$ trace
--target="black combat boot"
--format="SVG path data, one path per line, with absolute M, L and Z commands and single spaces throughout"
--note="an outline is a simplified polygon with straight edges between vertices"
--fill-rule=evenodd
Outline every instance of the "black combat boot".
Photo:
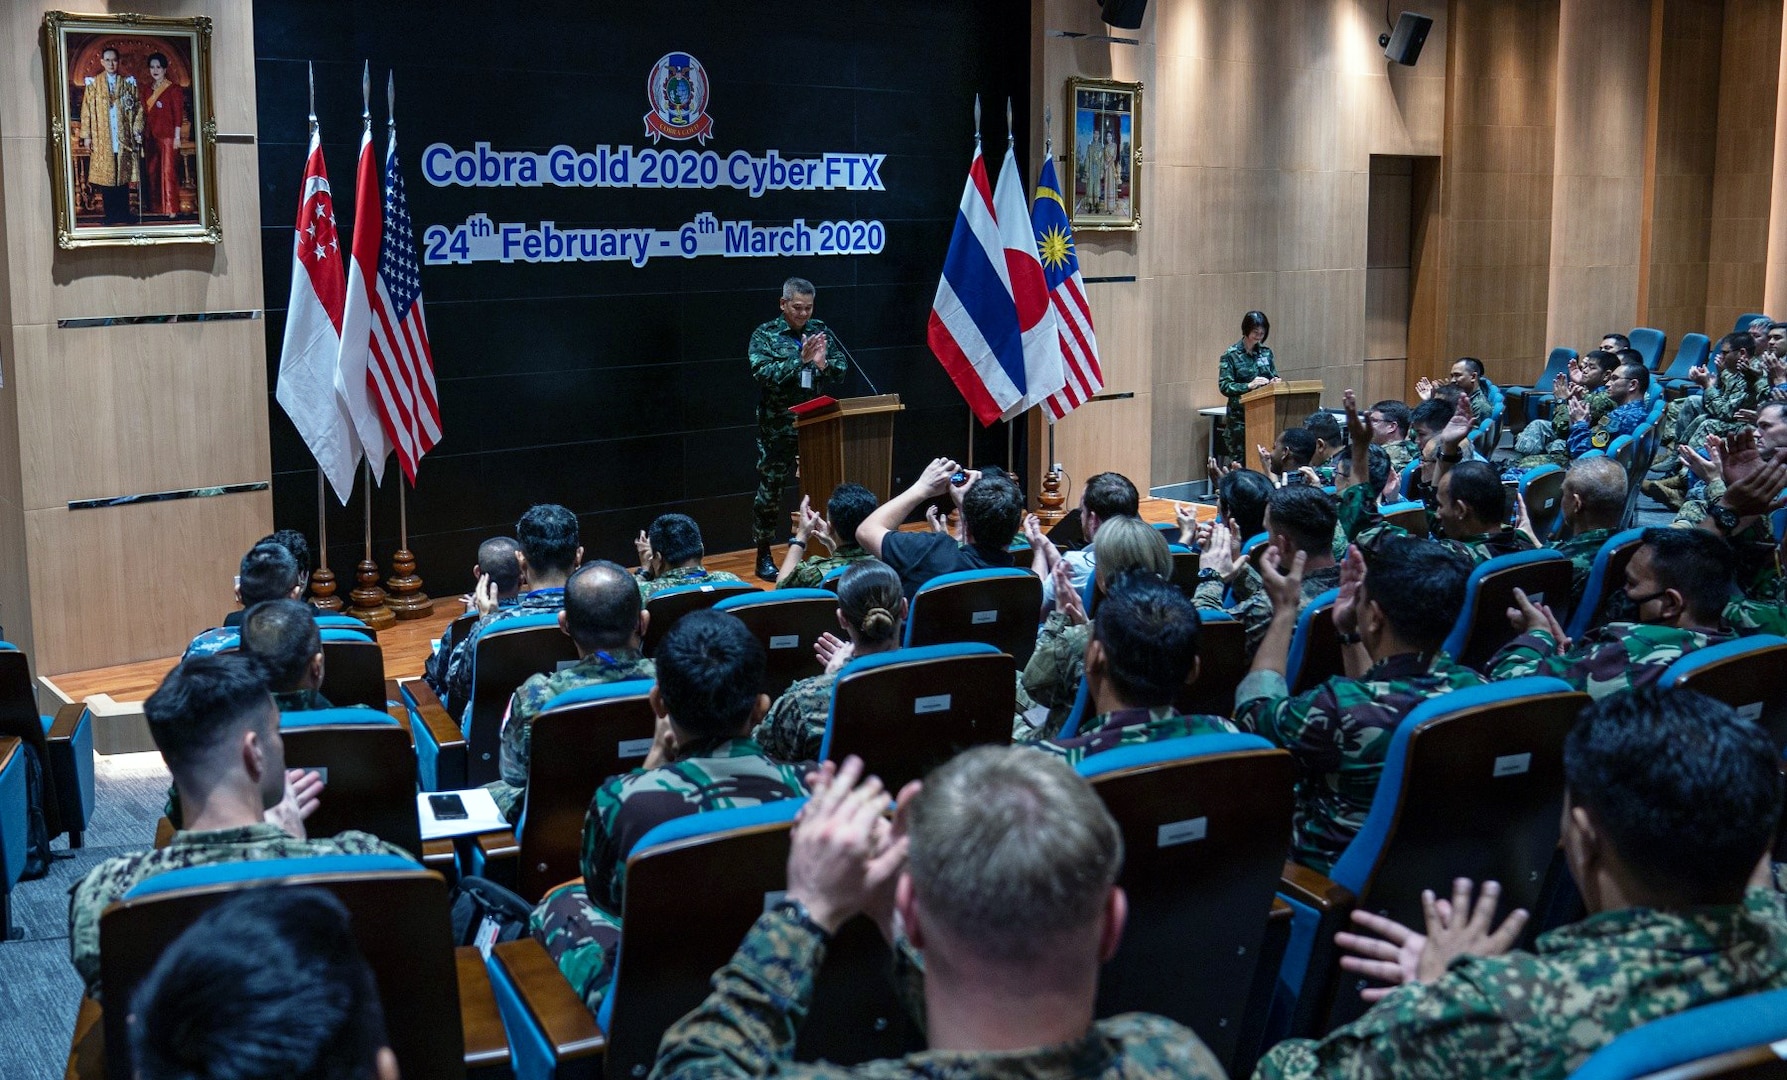
M 768 581 L 775 581 L 778 577 L 778 567 L 772 556 L 770 544 L 759 544 L 757 551 L 756 573 L 759 578 Z

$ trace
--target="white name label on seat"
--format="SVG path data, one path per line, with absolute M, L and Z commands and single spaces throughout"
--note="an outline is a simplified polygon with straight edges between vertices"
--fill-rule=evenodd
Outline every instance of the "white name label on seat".
M 1527 773 L 1530 769 L 1532 760 L 1532 753 L 1526 753 L 1496 757 L 1493 767 L 1493 777 L 1502 777 Z
M 976 625 L 993 623 L 997 621 L 997 609 L 989 610 L 974 611 L 971 616 L 971 624 Z
M 1545 601 L 1545 592 L 1533 592 L 1528 594 L 1529 601 L 1535 606 L 1542 605 Z
M 920 697 L 915 700 L 914 705 L 915 716 L 946 711 L 951 707 L 952 694 L 940 694 Z
M 622 758 L 642 758 L 648 754 L 654 741 L 651 737 L 642 739 L 620 740 L 617 745 L 617 755 Z
M 1207 817 L 1198 817 L 1158 826 L 1157 846 L 1164 848 L 1204 839 L 1207 834 Z
M 1761 717 L 1763 710 L 1763 702 L 1758 701 L 1738 707 L 1735 711 L 1739 717 L 1749 720 L 1757 720 Z
M 799 634 L 792 635 L 772 635 L 769 640 L 769 648 L 773 650 L 798 648 L 800 641 Z

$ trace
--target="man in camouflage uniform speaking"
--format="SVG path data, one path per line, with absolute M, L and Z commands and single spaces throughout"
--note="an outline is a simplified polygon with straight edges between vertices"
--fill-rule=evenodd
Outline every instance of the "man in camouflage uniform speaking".
M 816 290 L 810 281 L 792 277 L 784 283 L 780 303 L 781 315 L 753 330 L 748 351 L 751 372 L 761 388 L 757 412 L 759 483 L 753 506 L 753 536 L 757 548 L 756 573 L 765 580 L 774 581 L 778 572 L 769 547 L 788 524 L 781 511 L 782 494 L 796 457 L 797 442 L 794 417 L 787 409 L 838 387 L 849 370 L 842 346 L 823 322 L 812 318 Z
M 1532 952 L 1511 951 L 1527 919 L 1518 911 L 1492 933 L 1497 884 L 1488 882 L 1474 904 L 1469 880 L 1453 882 L 1450 904 L 1426 902 L 1425 936 L 1383 917 L 1356 911 L 1353 920 L 1372 935 L 1340 935 L 1347 969 L 1394 985 L 1365 1016 L 1317 1041 L 1291 1040 L 1274 1047 L 1260 1064 L 1255 1080 L 1380 1076 L 1401 1078 L 1564 1077 L 1623 1032 L 1656 1019 L 1710 1003 L 1787 986 L 1787 966 L 1780 963 L 1787 929 L 1780 895 L 1760 885 L 1758 866 L 1773 842 L 1783 798 L 1775 743 L 1757 724 L 1695 691 L 1650 689 L 1612 694 L 1587 708 L 1565 741 L 1562 849 L 1590 916 L 1539 936 Z
M 889 795 L 855 756 L 812 773 L 813 795 L 792 827 L 785 896 L 758 918 L 730 962 L 714 976 L 708 999 L 664 1033 L 652 1080 L 725 1077 L 842 1078 L 964 1077 L 1215 1078 L 1224 1071 L 1197 1034 L 1173 1021 L 1140 1012 L 1094 1020 L 1099 964 L 1116 952 L 1127 915 L 1127 898 L 1115 883 L 1124 857 L 1121 832 L 1094 790 L 1066 764 L 1025 747 L 980 747 L 966 751 L 902 791 L 892 820 L 884 815 Z M 899 1059 L 848 1066 L 793 1061 L 797 1029 L 813 1003 L 815 977 L 832 936 L 859 912 L 870 917 L 895 951 L 895 974 L 933 1049 Z

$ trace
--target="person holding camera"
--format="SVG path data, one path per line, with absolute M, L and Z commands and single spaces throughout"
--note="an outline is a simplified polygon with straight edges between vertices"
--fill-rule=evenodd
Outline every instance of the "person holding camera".
M 900 577 L 907 600 L 926 582 L 943 574 L 965 570 L 1013 566 L 1012 556 L 1007 549 L 1022 523 L 1025 508 L 1024 495 L 1015 480 L 1002 469 L 964 470 L 952 459 L 935 458 L 912 486 L 874 511 L 856 530 L 857 541 L 865 551 L 887 563 Z M 899 527 L 928 501 L 947 493 L 962 517 L 961 540 L 944 531 L 901 532 Z

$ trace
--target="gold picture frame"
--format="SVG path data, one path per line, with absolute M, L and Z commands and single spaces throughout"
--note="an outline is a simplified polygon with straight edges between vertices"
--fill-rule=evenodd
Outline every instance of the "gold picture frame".
M 1066 193 L 1068 197 L 1070 223 L 1075 230 L 1138 231 L 1141 223 L 1141 149 L 1142 83 L 1072 77 L 1067 80 Z
M 64 249 L 103 245 L 155 245 L 173 243 L 220 243 L 222 236 L 216 196 L 216 126 L 211 87 L 211 20 L 206 17 L 177 18 L 126 13 L 95 15 L 51 11 L 44 16 L 43 35 L 57 245 Z

